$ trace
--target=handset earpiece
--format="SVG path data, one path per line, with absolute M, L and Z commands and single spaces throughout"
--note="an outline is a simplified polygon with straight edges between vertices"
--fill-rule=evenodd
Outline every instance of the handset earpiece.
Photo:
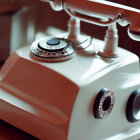
M 132 25 L 129 25 L 128 30 L 128 34 L 130 38 L 136 41 L 140 41 L 140 28 Z

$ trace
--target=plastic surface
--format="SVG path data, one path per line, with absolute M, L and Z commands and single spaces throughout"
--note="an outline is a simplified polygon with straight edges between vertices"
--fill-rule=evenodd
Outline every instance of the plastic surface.
M 42 139 L 51 139 L 55 140 L 59 137 L 62 140 L 66 139 L 69 123 L 71 113 L 74 101 L 78 92 L 78 87 L 72 82 L 66 78 L 54 71 L 50 69 L 28 60 L 21 57 L 16 54 L 13 54 L 6 63 L 1 72 L 0 75 L 1 80 L 0 85 L 1 88 L 0 91 L 2 94 L 0 97 L 0 110 L 1 114 L 0 118 L 38 137 Z

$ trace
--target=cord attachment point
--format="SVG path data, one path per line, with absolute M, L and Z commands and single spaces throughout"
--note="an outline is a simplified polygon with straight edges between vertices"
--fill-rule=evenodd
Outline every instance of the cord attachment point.
M 68 33 L 67 33 L 65 38 L 66 38 L 74 42 L 76 46 L 77 49 L 84 49 L 90 46 L 92 41 L 92 37 L 91 37 L 87 35 L 81 34 L 80 29 L 80 20 L 78 19 L 76 19 L 72 17 L 71 16 L 68 22 Z

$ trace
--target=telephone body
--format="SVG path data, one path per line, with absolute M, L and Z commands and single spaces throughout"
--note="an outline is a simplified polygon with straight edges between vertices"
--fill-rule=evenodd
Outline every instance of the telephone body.
M 93 38 L 88 47 L 84 48 L 80 47 L 77 50 L 77 45 L 72 41 L 66 38 L 46 37 L 36 41 L 30 46 L 24 47 L 18 50 L 9 57 L 0 71 L 0 118 L 13 125 L 41 139 L 50 140 L 96 140 L 106 139 L 107 140 L 128 139 L 135 140 L 140 138 L 140 118 L 139 114 L 140 106 L 139 104 L 140 98 L 139 64 L 139 58 L 134 54 L 124 49 L 117 47 L 117 55 L 109 56 L 104 55 L 104 47 L 106 42 Z M 131 31 L 131 33 L 136 35 L 137 38 L 136 32 Z M 113 52 L 116 49 L 108 49 Z M 82 46 L 82 44 L 78 44 L 78 46 Z

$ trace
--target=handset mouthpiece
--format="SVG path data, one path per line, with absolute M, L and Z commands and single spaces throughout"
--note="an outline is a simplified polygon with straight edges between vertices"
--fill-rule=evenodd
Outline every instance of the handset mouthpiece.
M 62 1 L 64 0 L 40 0 L 44 2 L 49 2 L 53 10 L 58 11 L 64 10 L 63 9 L 63 5 Z

